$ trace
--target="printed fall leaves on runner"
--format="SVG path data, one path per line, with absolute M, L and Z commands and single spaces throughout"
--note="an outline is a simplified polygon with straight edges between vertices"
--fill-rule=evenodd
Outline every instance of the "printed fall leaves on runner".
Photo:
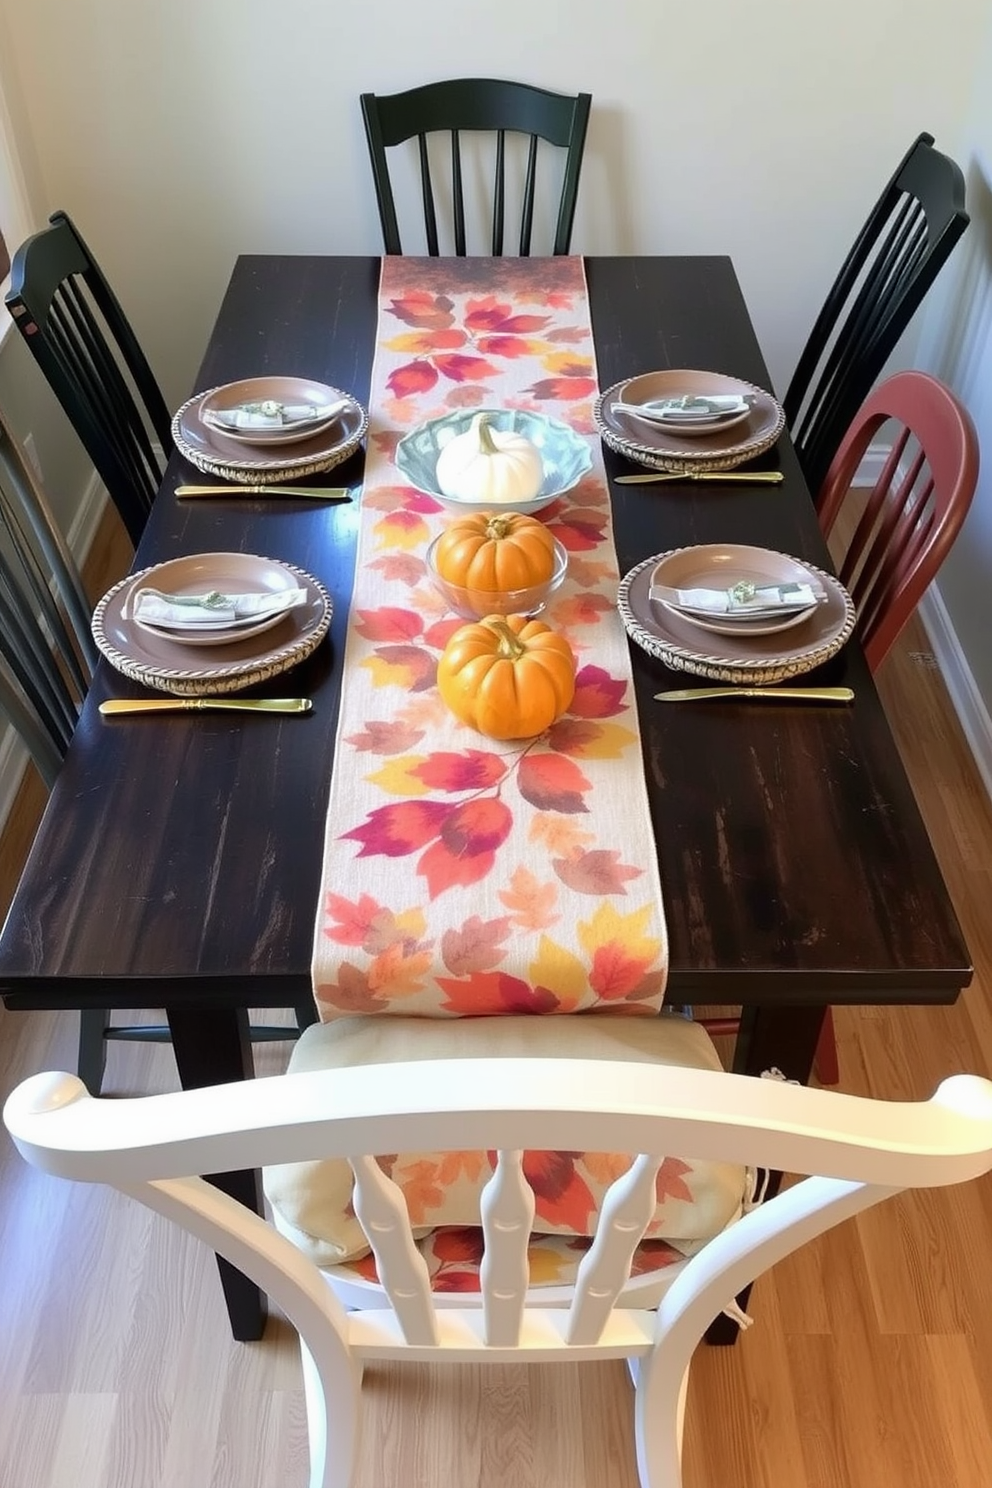
M 474 733 L 448 715 L 436 689 L 437 660 L 462 619 L 449 613 L 426 568 L 425 551 L 447 517 L 439 501 L 397 480 L 395 445 L 406 430 L 454 408 L 490 405 L 538 409 L 588 432 L 597 378 L 581 264 L 558 271 L 552 292 L 542 286 L 540 268 L 524 260 L 511 268 L 459 270 L 461 288 L 445 294 L 416 284 L 416 265 L 385 261 L 354 596 L 349 617 L 341 725 L 331 788 L 324 879 L 314 958 L 314 986 L 321 1016 L 391 1011 L 441 1017 L 516 1013 L 655 1012 L 663 999 L 667 951 L 626 640 L 616 612 L 617 564 L 598 442 L 592 472 L 540 514 L 569 556 L 568 574 L 541 618 L 566 635 L 577 659 L 576 690 L 569 712 L 537 739 L 501 745 Z M 467 273 L 495 279 L 469 288 Z

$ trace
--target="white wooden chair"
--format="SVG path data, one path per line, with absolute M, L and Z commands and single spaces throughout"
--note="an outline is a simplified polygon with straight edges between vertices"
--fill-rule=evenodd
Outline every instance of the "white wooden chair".
M 948 1078 L 927 1103 L 887 1103 L 707 1070 L 657 1067 L 639 1063 L 564 1059 L 457 1059 L 302 1073 L 181 1093 L 108 1102 L 92 1099 L 78 1078 L 61 1072 L 36 1075 L 14 1090 L 3 1117 L 24 1158 L 52 1175 L 111 1184 L 185 1227 L 246 1272 L 276 1299 L 301 1335 L 311 1454 L 311 1488 L 348 1488 L 359 1443 L 361 1376 L 366 1359 L 526 1362 L 627 1358 L 635 1381 L 637 1457 L 642 1488 L 679 1488 L 681 1427 L 690 1358 L 707 1325 L 747 1282 L 808 1240 L 901 1189 L 947 1185 L 982 1175 L 992 1167 L 992 1083 L 970 1075 Z M 283 1234 L 196 1175 L 326 1155 L 346 1156 L 355 1173 L 355 1206 L 392 1305 L 347 1312 L 326 1278 Z M 685 1263 L 655 1309 L 620 1305 L 636 1248 L 652 1212 L 661 1155 L 672 1152 L 814 1174 L 749 1212 Z M 497 1166 L 480 1203 L 486 1246 L 479 1295 L 436 1309 L 401 1194 L 370 1155 L 396 1152 L 402 1145 L 437 1151 L 466 1149 L 498 1152 Z M 631 1168 L 606 1192 L 597 1232 L 565 1307 L 543 1307 L 528 1290 L 526 1245 L 535 1205 L 520 1168 L 524 1148 L 605 1150 L 635 1154 Z

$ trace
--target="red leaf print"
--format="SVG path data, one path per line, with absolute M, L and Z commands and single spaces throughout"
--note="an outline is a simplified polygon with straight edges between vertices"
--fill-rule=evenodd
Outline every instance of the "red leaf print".
M 628 684 L 622 679 L 614 679 L 603 669 L 593 664 L 580 669 L 576 678 L 576 689 L 569 711 L 572 715 L 585 718 L 603 718 L 613 716 L 624 711 L 624 698 Z
M 494 375 L 497 370 L 492 364 L 479 357 L 460 354 L 445 354 L 434 357 L 434 363 L 439 372 L 453 382 L 463 383 L 471 379 L 476 379 Z
M 433 295 L 425 291 L 413 291 L 402 297 L 391 301 L 390 307 L 394 315 L 403 322 L 416 328 L 431 329 L 443 329 L 452 325 L 454 316 L 451 314 L 452 302 L 445 297 Z
M 550 343 L 570 345 L 586 343 L 587 333 L 584 328 L 577 326 L 555 328 L 545 334 L 545 339 Z
M 339 944 L 358 946 L 363 944 L 373 919 L 380 911 L 381 906 L 370 895 L 362 894 L 357 901 L 351 901 L 329 891 L 325 903 L 325 912 L 335 924 L 324 927 L 324 935 Z
M 418 800 L 395 803 L 373 809 L 368 815 L 365 823 L 341 835 L 344 839 L 358 841 L 363 845 L 358 857 L 377 855 L 396 857 L 408 855 L 437 837 L 447 817 L 460 809 L 449 803 Z
M 502 334 L 483 337 L 478 341 L 478 350 L 485 355 L 512 358 L 527 355 L 530 350 L 529 342 L 521 337 L 510 334 Z
M 472 1271 L 461 1271 L 444 1268 L 435 1273 L 431 1280 L 432 1291 L 439 1293 L 478 1293 L 480 1289 L 480 1282 L 479 1273 Z
M 351 744 L 358 750 L 387 756 L 401 754 L 412 748 L 424 736 L 424 730 L 398 721 L 384 721 L 368 720 L 363 731 L 346 737 L 345 742 Z
M 433 688 L 436 679 L 437 659 L 422 648 L 411 645 L 386 645 L 375 648 L 375 654 L 383 659 L 387 664 L 407 667 L 411 679 L 407 684 L 411 692 L 418 692 Z
M 408 512 L 429 515 L 444 511 L 440 502 L 425 493 L 417 491 L 413 488 L 406 488 L 404 504 Z
M 606 945 L 598 947 L 594 953 L 589 979 L 590 985 L 597 995 L 607 1002 L 625 997 L 638 986 L 649 963 L 642 958 L 631 957 L 620 942 L 612 942 Z
M 565 755 L 583 755 L 587 747 L 601 737 L 603 730 L 598 724 L 590 721 L 566 716 L 552 726 L 547 735 L 547 743 L 550 748 Z
M 626 895 L 625 881 L 641 876 L 644 870 L 619 863 L 619 850 L 596 850 L 584 851 L 579 849 L 567 857 L 552 860 L 552 865 L 558 877 L 569 887 L 577 892 L 590 894 L 602 897 L 611 894 Z
M 577 1172 L 573 1155 L 561 1152 L 526 1152 L 523 1161 L 524 1174 L 535 1194 L 537 1215 L 543 1220 L 580 1234 L 588 1230 L 591 1216 L 595 1209 L 595 1202 L 589 1188 Z
M 437 977 L 437 985 L 446 993 L 445 1011 L 464 1016 L 484 1016 L 514 1014 L 545 1014 L 554 1012 L 559 1005 L 557 997 L 546 988 L 534 988 L 521 979 L 502 972 L 479 971 L 464 979 Z
M 677 1159 L 666 1156 L 656 1178 L 656 1195 L 659 1203 L 670 1197 L 685 1202 L 692 1203 L 692 1193 L 682 1176 L 693 1171 L 690 1165 Z
M 509 303 L 496 300 L 494 296 L 490 295 L 480 300 L 469 300 L 466 305 L 465 326 L 474 332 L 494 331 L 501 329 L 510 315 L 512 307 Z
M 368 566 L 381 572 L 386 580 L 402 582 L 413 587 L 426 573 L 426 565 L 423 559 L 409 553 L 395 553 L 371 560 Z
M 412 640 L 419 636 L 423 629 L 423 619 L 413 611 L 395 607 L 386 606 L 376 610 L 358 610 L 359 619 L 355 627 L 359 634 L 369 641 L 403 642 Z
M 555 608 L 555 612 L 557 623 L 567 628 L 577 625 L 598 624 L 604 614 L 613 610 L 616 606 L 606 596 L 595 593 L 579 593 L 558 603 Z
M 505 776 L 506 766 L 499 756 L 489 752 L 473 749 L 461 753 L 437 752 L 431 754 L 410 772 L 430 788 L 451 793 L 481 789 L 494 784 Z
M 517 777 L 518 786 L 524 799 L 539 809 L 571 813 L 586 812 L 588 809 L 581 794 L 590 788 L 590 782 L 574 762 L 562 755 L 527 755 L 520 761 Z
M 465 1262 L 477 1264 L 481 1263 L 484 1247 L 483 1229 L 475 1226 L 441 1226 L 432 1231 L 430 1239 L 430 1248 L 440 1262 Z
M 448 407 L 452 409 L 463 407 L 477 407 L 485 403 L 490 396 L 489 389 L 482 385 L 470 383 L 451 388 L 447 393 L 445 401 Z
M 476 971 L 489 970 L 503 960 L 508 951 L 501 944 L 509 932 L 510 920 L 506 915 L 486 922 L 478 916 L 471 916 L 459 930 L 449 930 L 443 934 L 441 944 L 442 958 L 447 969 L 455 976 L 464 976 Z
M 443 650 L 451 636 L 464 625 L 465 621 L 461 617 L 455 616 L 436 622 L 425 631 L 423 639 L 426 644 L 439 650 Z
M 526 391 L 532 398 L 562 402 L 576 402 L 589 397 L 598 391 L 596 380 L 586 377 L 556 377 L 540 380 Z
M 417 872 L 427 881 L 430 898 L 434 899 L 447 888 L 457 885 L 467 886 L 477 882 L 489 873 L 495 860 L 495 850 L 506 840 L 512 825 L 512 814 L 500 800 L 478 799 L 465 802 L 455 807 L 445 806 L 446 815 L 438 840 L 431 845 L 418 861 Z
M 553 529 L 555 535 L 568 552 L 588 551 L 597 547 L 603 540 L 603 522 L 572 517 L 555 523 Z
M 387 380 L 387 385 L 397 398 L 403 398 L 414 394 L 428 391 L 434 387 L 438 380 L 438 373 L 430 363 L 421 359 L 410 362 L 394 370 Z

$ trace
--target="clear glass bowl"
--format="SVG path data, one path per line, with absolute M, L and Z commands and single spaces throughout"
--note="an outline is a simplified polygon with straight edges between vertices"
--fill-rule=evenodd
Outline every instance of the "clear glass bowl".
M 494 503 L 465 501 L 443 495 L 437 486 L 436 467 L 440 452 L 450 440 L 468 430 L 478 413 L 489 412 L 493 429 L 518 432 L 530 440 L 540 452 L 543 465 L 543 479 L 539 493 L 529 500 L 500 504 L 499 509 L 534 514 L 571 489 L 592 467 L 592 457 L 588 441 L 562 422 L 531 410 L 471 408 L 457 411 L 426 422 L 403 436 L 396 447 L 395 462 L 407 481 L 417 489 L 432 496 L 450 511 L 473 512 L 494 510 Z
M 503 615 L 516 614 L 534 616 L 543 610 L 552 594 L 560 587 L 567 571 L 567 552 L 559 542 L 555 540 L 555 565 L 550 577 L 542 583 L 523 589 L 498 593 L 463 587 L 444 578 L 436 571 L 435 554 L 440 536 L 431 542 L 426 555 L 427 565 L 434 585 L 455 613 L 468 620 L 480 619 L 492 614 Z

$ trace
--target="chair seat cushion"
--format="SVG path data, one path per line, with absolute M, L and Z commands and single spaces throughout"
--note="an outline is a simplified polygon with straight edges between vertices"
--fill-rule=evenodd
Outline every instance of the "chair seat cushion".
M 426 1262 L 432 1290 L 437 1293 L 481 1293 L 480 1273 L 484 1247 L 483 1230 L 478 1226 L 442 1226 L 432 1230 L 418 1241 L 418 1247 Z M 532 1235 L 528 1250 L 529 1288 L 574 1286 L 580 1263 L 593 1242 L 591 1238 L 560 1235 Z M 631 1269 L 631 1280 L 685 1262 L 684 1253 L 661 1239 L 646 1239 L 637 1247 Z M 346 1268 L 364 1282 L 379 1283 L 374 1256 L 367 1254 L 336 1267 L 333 1275 L 338 1279 Z
M 552 1058 L 603 1059 L 720 1070 L 722 1065 L 710 1038 L 701 1027 L 678 1015 L 628 1019 L 590 1013 L 562 1018 L 519 1016 L 448 1020 L 395 1017 L 351 1017 L 309 1027 L 294 1048 L 289 1067 L 292 1072 L 449 1058 Z M 264 1190 L 282 1228 L 320 1266 L 330 1266 L 365 1255 L 369 1248 L 351 1206 L 353 1176 L 345 1159 L 269 1166 L 263 1174 Z M 689 1161 L 668 1155 L 657 1177 L 657 1207 L 647 1237 L 663 1239 L 679 1247 L 713 1237 L 741 1212 L 746 1172 L 740 1165 Z M 456 1151 L 445 1153 L 404 1153 L 379 1156 L 380 1164 L 404 1192 L 415 1233 L 424 1234 L 438 1226 L 471 1226 L 479 1224 L 479 1196 L 493 1169 L 487 1153 Z M 630 1155 L 566 1152 L 528 1152 L 524 1170 L 536 1197 L 534 1233 L 587 1236 L 594 1232 L 599 1204 L 608 1185 L 630 1165 Z

